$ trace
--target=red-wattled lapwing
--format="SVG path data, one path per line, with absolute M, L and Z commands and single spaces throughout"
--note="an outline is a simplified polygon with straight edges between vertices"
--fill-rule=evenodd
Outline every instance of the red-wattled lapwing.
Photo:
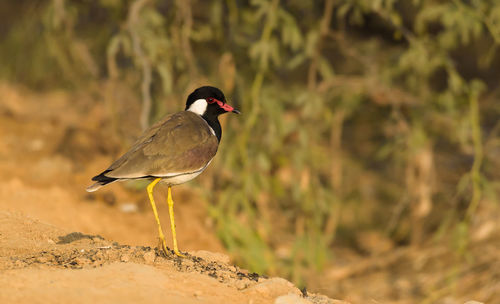
M 153 181 L 147 186 L 148 195 L 157 222 L 161 247 L 167 253 L 167 248 L 153 196 L 153 188 L 160 182 L 165 183 L 168 187 L 167 199 L 169 210 L 174 250 L 176 255 L 183 256 L 178 250 L 176 237 L 171 187 L 178 184 L 184 183 L 194 178 L 204 171 L 216 154 L 222 133 L 221 125 L 218 120 L 218 116 L 228 112 L 238 113 L 240 112 L 227 104 L 223 93 L 215 87 L 205 86 L 197 89 L 188 96 L 185 111 L 180 112 L 167 116 L 144 132 L 126 153 L 118 159 L 107 169 L 91 179 L 97 182 L 86 189 L 91 193 L 112 182 L 133 179 L 149 179 Z

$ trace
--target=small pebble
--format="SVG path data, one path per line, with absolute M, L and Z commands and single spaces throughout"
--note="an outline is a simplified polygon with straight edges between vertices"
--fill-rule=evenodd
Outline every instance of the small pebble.
M 121 211 L 125 213 L 133 213 L 137 212 L 139 208 L 138 207 L 136 203 L 128 202 L 130 203 L 125 203 L 121 204 L 119 208 L 120 210 Z
M 24 262 L 20 260 L 16 260 L 14 264 L 16 267 L 22 267 L 26 264 Z
M 312 304 L 312 302 L 303 298 L 296 294 L 291 293 L 289 294 L 280 296 L 275 299 L 274 304 Z
M 202 291 L 198 290 L 197 290 L 193 292 L 194 296 L 198 298 L 199 297 L 203 294 Z
M 194 262 L 192 260 L 188 259 L 183 259 L 182 262 L 183 266 L 188 267 L 192 267 L 194 266 Z
M 39 263 L 45 263 L 49 260 L 45 257 L 43 256 L 39 257 L 35 260 Z
M 120 258 L 121 262 L 128 262 L 130 260 L 130 256 L 127 254 L 122 254 Z
M 300 296 L 303 293 L 290 282 L 282 278 L 271 278 L 257 284 L 253 285 L 247 289 L 253 291 L 257 292 L 261 294 L 271 295 L 275 297 L 292 293 Z
M 90 260 L 86 258 L 78 257 L 73 260 L 78 264 L 76 265 L 83 265 L 90 264 Z
M 247 284 L 242 280 L 240 280 L 236 282 L 235 287 L 239 290 L 245 289 L 247 286 Z
M 151 264 L 153 264 L 155 260 L 156 256 L 154 252 L 155 251 L 149 251 L 145 253 L 144 252 L 143 257 L 146 263 Z

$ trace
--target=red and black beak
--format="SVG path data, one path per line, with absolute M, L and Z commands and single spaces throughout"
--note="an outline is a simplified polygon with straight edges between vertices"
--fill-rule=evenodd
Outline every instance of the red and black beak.
M 231 112 L 233 113 L 240 114 L 240 111 L 225 103 L 216 99 L 213 100 L 219 105 L 220 109 L 221 108 L 227 112 Z

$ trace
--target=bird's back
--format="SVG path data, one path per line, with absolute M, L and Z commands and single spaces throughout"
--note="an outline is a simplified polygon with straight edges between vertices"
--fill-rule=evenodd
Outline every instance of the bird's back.
M 160 177 L 167 177 L 196 171 L 204 167 L 216 154 L 218 142 L 206 121 L 198 115 L 188 111 L 184 111 L 166 117 L 144 132 L 126 153 L 112 164 L 106 171 L 105 176 L 120 179 L 127 178 Z

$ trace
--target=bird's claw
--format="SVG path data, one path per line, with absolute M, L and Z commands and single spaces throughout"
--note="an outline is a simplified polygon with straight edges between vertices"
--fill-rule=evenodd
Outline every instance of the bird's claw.
M 166 243 L 166 241 L 160 237 L 159 240 L 158 248 L 167 256 L 172 253 L 171 252 L 167 246 Z M 182 258 L 186 258 L 187 256 L 183 254 L 176 248 L 174 248 L 173 251 L 175 255 Z
M 168 246 L 167 248 L 166 243 L 164 239 L 160 238 L 159 239 L 158 245 L 157 247 L 166 255 L 170 254 L 169 253 Z
M 178 256 L 182 258 L 186 258 L 186 255 L 182 254 L 178 249 L 174 249 L 174 253 Z

